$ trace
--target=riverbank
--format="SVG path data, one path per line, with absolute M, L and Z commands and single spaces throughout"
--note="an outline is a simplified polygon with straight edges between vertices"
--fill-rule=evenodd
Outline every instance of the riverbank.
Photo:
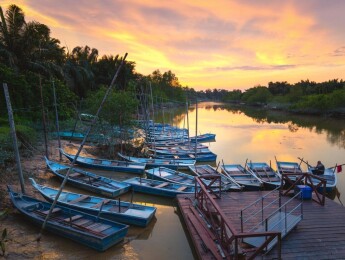
M 36 241 L 38 234 L 38 228 L 30 223 L 27 223 L 27 219 L 18 212 L 11 204 L 7 191 L 7 185 L 10 185 L 16 192 L 21 190 L 16 164 L 2 170 L 0 188 L 0 212 L 4 212 L 0 224 L 0 232 L 6 229 L 8 235 L 2 240 L 5 251 L 3 256 L 7 259 L 61 259 L 61 255 L 56 254 L 56 250 L 51 250 L 58 245 L 55 242 L 56 236 L 44 233 L 44 243 Z M 25 185 L 24 185 L 26 194 L 41 199 L 43 198 L 37 193 L 29 182 L 29 178 L 32 177 L 39 183 L 47 183 L 54 176 L 48 172 L 44 158 L 44 145 L 38 145 L 33 155 L 29 157 L 22 157 L 21 162 Z M 67 152 L 75 153 L 80 144 L 75 144 L 62 140 L 62 145 Z M 81 154 L 85 156 L 95 155 L 99 148 L 86 145 Z M 50 159 L 58 161 L 59 157 L 58 149 L 52 148 L 49 152 Z M 49 141 L 49 147 L 58 147 L 57 140 Z
M 16 210 L 13 209 L 5 189 L 7 183 L 1 182 L 0 187 L 5 197 L 0 202 L 1 209 L 9 209 L 9 214 L 0 223 L 0 231 L 7 229 L 8 235 L 5 241 L 5 259 L 110 259 L 132 260 L 139 259 L 193 259 L 193 253 L 176 209 L 176 200 L 144 194 L 131 192 L 121 195 L 120 200 L 157 207 L 156 216 L 146 228 L 130 226 L 128 233 L 123 242 L 101 253 L 62 237 L 44 231 L 40 242 L 36 241 L 40 227 L 35 226 Z M 39 148 L 32 157 L 22 159 L 26 191 L 30 195 L 43 199 L 38 193 L 33 191 L 28 182 L 28 177 L 34 177 L 37 182 L 57 189 L 60 187 L 61 181 L 54 177 L 46 167 L 43 157 L 45 149 Z M 111 171 L 103 171 L 91 170 L 97 174 L 110 178 L 121 180 L 134 177 L 133 173 L 115 173 Z M 85 146 L 81 155 L 88 156 L 107 157 L 107 150 L 100 151 L 99 147 Z M 50 159 L 59 161 L 59 158 L 56 141 L 50 141 L 49 150 Z M 16 167 L 10 169 L 12 178 L 9 182 L 16 190 L 20 190 Z M 80 144 L 63 141 L 64 151 L 74 154 L 77 150 Z M 77 193 L 92 194 L 71 186 L 67 184 L 64 190 Z M 68 163 L 67 159 L 63 158 L 63 163 Z

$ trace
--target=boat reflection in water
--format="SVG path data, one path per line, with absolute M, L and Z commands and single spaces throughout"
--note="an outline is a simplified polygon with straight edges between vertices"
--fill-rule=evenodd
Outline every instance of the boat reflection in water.
M 129 230 L 126 237 L 127 241 L 138 240 L 145 240 L 149 239 L 153 231 L 155 225 L 157 221 L 157 219 L 155 216 L 151 221 L 149 225 L 147 227 L 143 228 L 142 227 L 130 226 Z

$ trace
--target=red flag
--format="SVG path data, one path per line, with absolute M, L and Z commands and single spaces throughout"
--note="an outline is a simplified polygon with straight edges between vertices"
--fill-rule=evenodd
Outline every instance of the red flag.
M 338 165 L 337 168 L 337 173 L 342 172 L 342 165 Z

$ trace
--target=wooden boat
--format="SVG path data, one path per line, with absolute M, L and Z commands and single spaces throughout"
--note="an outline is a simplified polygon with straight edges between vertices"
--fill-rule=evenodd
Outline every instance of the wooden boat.
M 157 167 L 164 167 L 162 166 L 172 169 L 184 169 L 188 168 L 188 166 L 194 165 L 196 161 L 191 159 L 189 160 L 183 159 L 185 160 L 173 159 L 168 159 L 148 158 L 141 158 L 129 156 L 124 155 L 118 152 L 118 156 L 128 161 L 140 163 L 145 163 L 148 168 Z
M 211 133 L 207 133 L 205 134 L 197 135 L 196 137 L 194 136 L 195 137 L 190 137 L 190 141 L 195 143 L 195 141 L 200 142 L 213 142 L 215 141 L 215 137 L 216 135 Z
M 331 193 L 336 187 L 337 183 L 337 177 L 336 168 L 334 167 L 330 168 L 325 168 L 324 174 L 319 175 L 315 175 L 327 181 L 326 186 L 326 191 L 327 193 Z M 314 167 L 308 165 L 308 172 L 312 174 L 313 174 Z M 319 180 L 313 178 L 312 180 L 315 186 L 316 185 L 319 183 Z M 320 192 L 322 192 L 322 189 L 319 189 Z
M 277 161 L 276 160 L 277 168 L 277 172 L 281 175 L 284 173 L 295 173 L 299 174 L 303 172 L 300 165 L 302 164 L 295 162 Z
M 151 155 L 156 157 L 154 158 L 158 158 L 175 159 L 195 159 L 197 163 L 198 162 L 211 162 L 216 160 L 217 156 L 217 155 L 211 152 L 210 153 L 206 153 L 198 154 L 198 152 L 196 156 L 195 157 L 195 153 L 183 153 L 165 154 L 157 154 L 155 155 L 153 154 Z
M 78 140 L 80 141 L 84 139 L 85 138 L 85 134 L 84 133 L 69 131 L 61 131 L 59 132 L 53 132 L 52 135 L 53 137 L 57 137 L 58 136 L 63 139 L 74 140 Z M 90 134 L 87 139 L 87 140 L 92 141 L 100 141 L 105 139 L 104 135 L 100 134 Z
M 195 149 L 191 146 L 187 146 L 183 147 L 163 147 L 152 149 L 154 148 L 148 148 L 148 150 L 154 153 L 159 154 L 187 154 L 194 153 L 196 152 L 198 154 L 209 153 L 211 152 L 208 147 L 204 147 Z
M 81 140 L 85 137 L 85 134 L 77 132 L 67 131 L 62 131 L 58 132 L 53 132 L 52 135 L 54 137 L 58 137 L 58 136 L 63 139 Z
M 183 141 L 185 142 L 158 142 L 146 144 L 149 148 L 153 149 L 166 150 L 187 150 L 187 151 L 191 150 L 195 151 L 195 143 L 190 143 Z M 197 144 L 197 149 L 208 149 L 208 146 L 201 144 Z
M 155 207 L 140 205 L 118 200 L 105 199 L 98 197 L 80 194 L 62 191 L 57 202 L 57 204 L 90 214 L 96 216 L 102 217 L 102 218 L 131 225 L 135 225 L 144 227 L 147 226 L 154 216 L 156 211 Z M 31 177 L 30 180 L 34 188 L 36 188 L 47 201 L 53 202 L 58 192 L 58 190 L 46 186 L 38 185 Z
M 226 175 L 228 177 L 233 179 L 239 184 L 243 186 L 247 190 L 259 190 L 262 188 L 263 184 L 261 180 L 256 176 L 249 171 L 245 169 L 242 165 L 238 164 L 225 164 L 221 165 L 222 173 Z
M 248 170 L 252 172 L 254 174 L 260 179 L 261 179 L 266 190 L 267 189 L 274 189 L 281 186 L 281 178 L 279 174 L 270 167 L 267 163 L 263 162 L 251 162 L 247 163 Z
M 123 161 L 111 160 L 103 159 L 99 159 L 87 157 L 78 156 L 77 161 L 76 159 L 76 164 L 86 167 L 90 168 L 94 168 L 98 169 L 107 170 L 118 172 L 126 172 L 130 173 L 143 174 L 146 165 L 142 163 L 138 163 Z M 71 161 L 75 160 L 74 159 L 75 155 L 69 154 L 64 151 L 65 150 L 60 149 L 60 151 Z
M 45 229 L 56 234 L 70 239 L 99 251 L 103 251 L 123 240 L 128 230 L 128 226 L 124 224 L 111 221 L 100 218 L 74 210 L 69 207 L 58 206 L 54 208 L 50 217 L 46 223 Z M 14 192 L 8 185 L 8 188 L 10 198 L 14 206 L 31 221 L 41 227 L 51 207 L 51 203 L 41 201 L 26 195 Z
M 150 142 L 157 141 L 155 142 L 169 141 L 167 140 L 174 141 L 186 141 L 188 140 L 188 136 L 185 134 L 162 134 L 160 135 L 146 135 L 146 141 Z
M 138 177 L 137 177 L 123 181 L 125 182 L 131 185 L 132 185 L 132 189 L 137 192 L 146 193 L 148 194 L 174 198 L 179 194 L 194 194 L 195 190 L 194 186 L 183 185 L 174 183 L 155 180 L 150 179 L 146 179 Z
M 228 177 L 225 175 L 220 173 L 210 165 L 192 165 L 194 166 L 189 166 L 190 171 L 194 173 L 197 176 L 217 175 L 221 176 L 221 184 L 222 190 L 240 191 L 243 187 L 239 184 L 233 179 Z
M 84 189 L 104 196 L 111 197 L 116 197 L 130 190 L 130 185 L 119 181 L 100 176 L 90 172 L 84 171 L 80 169 L 72 167 L 70 175 L 67 180 L 70 184 L 82 189 Z M 68 166 L 51 161 L 46 158 L 45 157 L 47 165 L 54 174 L 61 179 L 64 179 L 66 174 L 70 167 Z
M 156 168 L 150 169 L 145 171 L 147 178 L 170 182 L 183 185 L 191 186 L 191 185 L 195 186 L 195 177 L 191 175 L 177 171 L 164 167 L 158 167 Z

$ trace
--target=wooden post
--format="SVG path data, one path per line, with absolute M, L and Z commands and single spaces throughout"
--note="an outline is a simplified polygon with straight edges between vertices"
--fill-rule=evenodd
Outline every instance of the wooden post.
M 53 88 L 54 104 L 55 109 L 56 125 L 58 141 L 59 151 L 59 157 L 61 162 L 62 158 L 61 147 L 61 142 L 59 132 L 60 132 L 59 129 L 59 125 L 58 112 L 57 108 L 56 93 L 55 89 L 54 78 L 52 82 Z
M 41 237 L 41 234 L 44 229 L 49 218 L 55 206 L 64 186 L 67 181 L 68 178 L 82 149 L 91 130 L 93 126 L 96 122 L 105 102 L 113 86 L 124 63 L 127 56 L 127 53 L 126 53 L 119 66 L 113 78 L 111 83 L 108 88 L 94 117 L 87 131 L 73 160 L 70 164 L 71 167 L 68 170 L 57 194 L 45 219 L 42 225 L 41 230 L 37 239 L 39 241 Z
M 152 119 L 153 123 L 155 122 L 154 113 L 153 97 L 152 90 L 151 81 L 150 83 L 150 87 L 151 101 L 152 115 Z M 153 127 L 153 143 L 154 155 L 156 158 L 156 150 L 155 135 L 155 127 Z
M 43 97 L 43 93 L 41 81 L 41 75 L 39 75 L 39 83 L 40 91 L 41 101 L 42 115 L 42 119 L 44 135 L 45 151 L 45 155 L 49 160 L 48 147 L 47 131 L 46 127 L 45 112 Z
M 188 104 L 188 100 L 186 96 L 186 109 L 187 123 L 187 127 L 188 141 L 190 144 L 190 140 L 189 127 L 189 119 Z
M 198 101 L 196 98 L 196 123 L 195 138 L 195 158 L 197 158 L 197 139 L 198 123 Z
M 22 193 L 25 193 L 24 182 L 23 174 L 22 171 L 20 158 L 17 141 L 15 127 L 12 108 L 9 94 L 8 89 L 8 87 L 6 83 L 3 83 L 4 94 L 6 101 L 8 113 L 9 121 L 11 132 L 13 143 L 13 148 L 14 148 L 19 177 L 21 188 Z

